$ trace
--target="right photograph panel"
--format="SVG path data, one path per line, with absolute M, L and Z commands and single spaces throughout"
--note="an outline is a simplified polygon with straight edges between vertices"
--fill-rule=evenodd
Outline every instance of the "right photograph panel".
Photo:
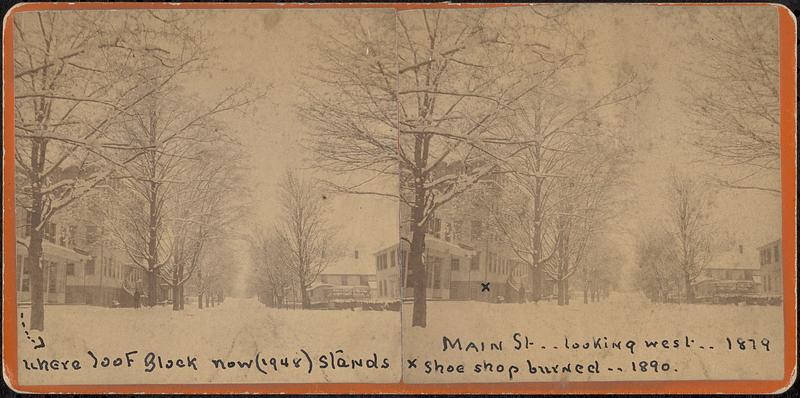
M 401 196 L 401 240 L 397 251 L 401 268 L 404 377 L 405 383 L 663 380 L 781 380 L 784 370 L 783 289 L 781 239 L 778 13 L 776 7 L 708 7 L 599 5 L 545 5 L 475 9 L 438 9 L 399 11 L 397 18 L 397 107 Z

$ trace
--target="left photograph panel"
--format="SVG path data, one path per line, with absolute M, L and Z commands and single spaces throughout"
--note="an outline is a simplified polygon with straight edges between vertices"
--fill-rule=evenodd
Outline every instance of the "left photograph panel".
M 14 302 L 16 322 L 16 363 L 19 386 L 56 385 L 326 383 L 397 383 L 401 373 L 400 262 L 392 248 L 399 244 L 399 179 L 396 160 L 390 156 L 397 142 L 395 10 L 393 9 L 135 10 L 20 11 L 6 18 L 14 55 L 5 65 L 13 70 L 13 87 L 6 87 L 7 103 L 13 101 L 13 143 L 13 162 L 14 238 L 4 238 L 5 287 L 4 299 Z M 355 142 L 366 142 L 375 150 L 367 156 Z M 353 65 L 381 72 L 362 73 Z M 363 76 L 383 76 L 373 82 Z

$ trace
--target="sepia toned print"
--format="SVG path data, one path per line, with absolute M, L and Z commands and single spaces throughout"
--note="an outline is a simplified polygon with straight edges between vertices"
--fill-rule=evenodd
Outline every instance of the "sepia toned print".
M 474 8 L 226 9 L 24 11 L 12 16 L 15 256 L 3 265 L 14 269 L 19 383 L 24 386 L 321 383 L 532 383 L 549 382 L 782 380 L 786 366 L 785 306 L 795 304 L 787 289 L 782 219 L 779 27 L 776 7 L 699 7 L 596 4 Z
M 677 7 L 583 5 L 579 6 L 535 6 L 524 9 L 417 11 L 399 12 L 398 20 L 404 29 L 399 43 L 400 70 L 414 76 L 400 76 L 400 109 L 423 109 L 400 128 L 401 150 L 412 160 L 403 183 L 402 232 L 411 261 L 404 279 L 404 357 L 416 363 L 403 370 L 407 382 L 514 382 L 527 381 L 771 379 L 782 378 L 782 295 L 780 247 L 777 14 L 771 9 L 747 10 L 743 8 L 696 9 Z M 752 352 L 729 357 L 737 339 L 750 339 Z M 420 69 L 412 59 L 441 53 L 437 62 Z
M 323 84 L 310 76 L 325 58 L 317 48 L 346 21 L 392 29 L 394 14 L 385 10 L 260 12 L 134 10 L 21 13 L 14 18 L 15 38 L 16 192 L 20 378 L 23 384 L 269 382 L 397 382 L 400 377 L 400 324 L 399 287 L 376 281 L 375 252 L 397 239 L 397 205 L 390 200 L 349 196 L 334 189 L 340 175 L 315 167 L 327 158 L 310 150 L 311 126 L 299 111 Z M 42 369 L 39 359 L 78 360 L 91 371 L 65 373 Z M 374 189 L 396 191 L 396 179 L 372 181 Z M 255 371 L 245 374 L 229 368 L 249 365 Z M 308 357 L 319 370 L 308 373 Z

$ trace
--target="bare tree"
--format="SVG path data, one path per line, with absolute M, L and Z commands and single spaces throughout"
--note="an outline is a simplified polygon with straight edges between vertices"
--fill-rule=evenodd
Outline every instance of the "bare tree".
M 285 292 L 294 284 L 294 275 L 285 265 L 289 258 L 278 236 L 272 231 L 266 231 L 262 229 L 258 229 L 252 233 L 249 241 L 254 274 L 253 282 L 260 298 L 265 299 L 264 294 L 270 294 L 269 301 L 274 306 L 279 307 L 285 304 Z
M 146 272 L 149 305 L 154 305 L 158 300 L 158 286 L 164 267 L 170 264 L 175 245 L 183 242 L 169 231 L 181 212 L 196 212 L 198 208 L 187 209 L 181 201 L 189 196 L 198 201 L 205 195 L 211 193 L 219 194 L 219 190 L 209 190 L 229 176 L 221 175 L 203 175 L 198 169 L 212 174 L 224 169 L 205 167 L 209 163 L 221 165 L 210 160 L 215 151 L 226 151 L 226 146 L 235 145 L 235 140 L 223 130 L 217 117 L 224 113 L 243 110 L 262 94 L 251 94 L 242 86 L 226 93 L 209 105 L 195 102 L 179 94 L 177 86 L 165 86 L 154 96 L 138 106 L 119 134 L 122 139 L 148 146 L 144 154 L 121 168 L 120 177 L 124 183 L 124 189 L 119 192 L 118 201 L 123 207 L 117 226 L 113 229 L 130 260 Z M 175 284 L 182 285 L 186 279 L 179 277 Z M 217 203 L 212 200 L 203 203 L 210 205 Z
M 669 212 L 669 230 L 673 237 L 675 257 L 678 261 L 683 280 L 685 292 L 685 300 L 690 303 L 694 301 L 693 282 L 701 273 L 710 260 L 712 255 L 713 231 L 710 216 L 710 210 L 713 205 L 712 193 L 702 181 L 684 174 L 673 172 L 668 188 Z
M 719 29 L 706 31 L 698 36 L 695 49 L 702 52 L 704 61 L 695 66 L 688 75 L 688 91 L 691 97 L 685 104 L 697 127 L 693 135 L 693 142 L 707 154 L 712 165 L 716 167 L 713 177 L 721 186 L 736 189 L 758 190 L 779 194 L 780 188 L 778 176 L 780 155 L 778 23 L 777 15 L 751 12 L 738 8 L 714 11 Z
M 281 217 L 276 227 L 276 233 L 282 247 L 278 252 L 286 255 L 281 259 L 294 276 L 294 280 L 300 291 L 302 302 L 302 308 L 309 308 L 310 304 L 308 290 L 320 274 L 330 264 L 338 259 L 340 252 L 335 242 L 335 229 L 331 226 L 326 217 L 326 209 L 324 205 L 322 192 L 318 189 L 311 180 L 299 178 L 292 172 L 288 170 L 279 186 L 281 206 Z
M 400 196 L 403 222 L 411 231 L 402 238 L 410 242 L 408 276 L 414 297 L 412 325 L 426 327 L 426 302 L 425 225 L 435 211 L 470 189 L 487 176 L 498 171 L 504 158 L 530 144 L 498 136 L 497 125 L 510 115 L 520 99 L 577 60 L 578 43 L 572 36 L 562 35 L 561 18 L 567 9 L 559 7 L 543 8 L 522 8 L 524 16 L 507 10 L 475 10 L 465 11 L 429 10 L 402 12 L 398 14 L 395 27 L 388 17 L 383 21 L 351 20 L 319 50 L 325 62 L 311 74 L 318 87 L 308 90 L 308 104 L 301 110 L 314 129 L 313 145 L 321 167 L 334 171 L 367 175 L 354 183 L 337 185 L 340 191 L 398 196 L 394 193 L 376 192 L 364 189 L 366 183 L 380 175 L 400 176 Z
M 192 169 L 186 171 L 184 178 L 185 182 L 176 194 L 178 198 L 174 212 L 167 220 L 169 225 L 168 235 L 171 241 L 170 260 L 160 270 L 160 276 L 173 290 L 173 310 L 183 309 L 184 295 L 184 286 L 196 272 L 200 273 L 206 251 L 207 244 L 233 238 L 233 234 L 229 227 L 241 215 L 235 201 L 241 190 L 241 185 L 236 173 L 238 168 L 236 148 L 230 145 L 220 147 L 222 143 L 207 144 L 205 148 L 199 152 L 203 160 L 201 164 L 193 164 Z
M 163 86 L 192 67 L 192 60 L 183 58 L 174 46 L 169 45 L 171 38 L 184 36 L 186 26 L 179 21 L 161 17 L 154 12 L 111 13 L 37 12 L 20 14 L 13 17 L 14 43 L 15 178 L 18 185 L 16 205 L 27 210 L 31 234 L 27 244 L 28 254 L 26 267 L 31 277 L 31 327 L 41 331 L 44 327 L 43 287 L 41 263 L 42 251 L 42 227 L 55 215 L 92 190 L 115 171 L 107 162 L 109 150 L 119 154 L 116 163 L 125 164 L 140 155 L 147 147 L 136 143 L 115 140 L 110 133 L 117 129 L 134 107 L 150 97 Z M 146 31 L 140 28 L 145 25 L 150 28 Z
M 674 248 L 676 244 L 673 237 L 663 224 L 653 224 L 645 227 L 636 237 L 636 263 L 638 267 L 635 273 L 635 283 L 642 292 L 653 301 L 666 302 L 670 299 L 672 293 L 679 290 L 682 285 L 682 274 Z
M 613 122 L 616 111 L 629 110 L 633 100 L 646 90 L 647 84 L 639 80 L 634 72 L 623 67 L 615 84 L 606 91 L 593 98 L 586 98 L 585 94 L 570 92 L 557 81 L 532 93 L 504 130 L 505 135 L 515 140 L 532 142 L 530 146 L 509 159 L 506 165 L 510 172 L 503 206 L 498 207 L 495 220 L 518 259 L 528 266 L 528 282 L 535 300 L 540 296 L 544 277 L 557 281 L 560 303 L 566 303 L 567 281 L 579 267 L 587 240 L 613 208 L 609 196 L 610 190 L 620 183 L 625 173 L 624 167 L 628 162 L 630 149 L 623 144 L 624 139 Z
M 586 250 L 587 251 L 586 258 L 581 267 L 579 281 L 583 289 L 583 300 L 584 304 L 600 301 L 602 297 L 618 286 L 620 276 L 620 272 L 624 259 L 617 246 L 619 244 L 603 237 L 598 237 L 590 242 Z

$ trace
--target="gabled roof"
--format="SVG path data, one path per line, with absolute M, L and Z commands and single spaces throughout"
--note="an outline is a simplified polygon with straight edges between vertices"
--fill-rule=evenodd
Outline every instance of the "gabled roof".
M 759 269 L 760 267 L 756 251 L 744 248 L 740 254 L 739 249 L 736 249 L 717 254 L 713 257 L 708 265 L 706 265 L 705 269 L 731 269 L 754 270 Z
M 325 268 L 319 275 L 374 275 L 376 272 L 374 261 L 374 257 L 367 252 L 359 250 L 359 254 L 358 258 L 355 258 L 355 250 L 350 252 Z

